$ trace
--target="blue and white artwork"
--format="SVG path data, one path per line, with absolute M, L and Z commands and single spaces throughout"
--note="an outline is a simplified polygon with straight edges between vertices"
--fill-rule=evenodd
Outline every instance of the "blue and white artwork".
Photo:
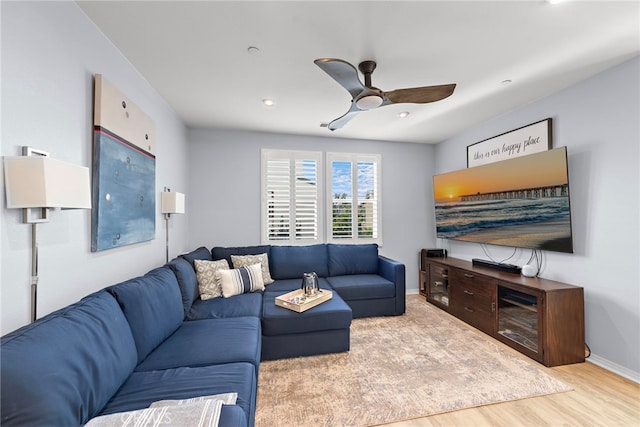
M 94 128 L 93 169 L 92 252 L 94 252 L 155 239 L 155 157 L 139 149 L 103 128 Z

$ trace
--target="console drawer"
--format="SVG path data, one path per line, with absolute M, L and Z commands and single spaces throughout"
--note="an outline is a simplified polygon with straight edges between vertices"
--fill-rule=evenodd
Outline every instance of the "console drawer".
M 486 277 L 466 272 L 462 270 L 455 269 L 451 272 L 450 295 L 450 307 L 452 314 L 473 326 L 489 334 L 493 332 L 495 321 L 495 300 L 494 293 L 495 285 L 491 279 Z
M 451 282 L 466 288 L 475 294 L 480 293 L 488 295 L 492 295 L 494 288 L 495 290 L 496 281 L 484 276 L 458 269 L 451 269 Z

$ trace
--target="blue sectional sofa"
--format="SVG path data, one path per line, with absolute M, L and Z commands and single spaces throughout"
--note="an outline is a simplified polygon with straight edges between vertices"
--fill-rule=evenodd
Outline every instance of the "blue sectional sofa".
M 263 246 L 199 248 L 139 277 L 111 286 L 2 337 L 0 345 L 0 423 L 4 426 L 78 426 L 97 416 L 141 409 L 159 400 L 182 399 L 232 392 L 237 393 L 236 405 L 223 405 L 219 426 L 254 426 L 259 366 L 261 360 L 349 350 L 348 332 L 352 317 L 404 314 L 405 273 L 404 265 L 378 255 L 376 245 L 314 245 L 309 246 Z M 270 272 L 275 281 L 262 292 L 246 293 L 228 298 L 200 299 L 193 261 L 229 258 L 233 255 L 268 253 Z M 320 277 L 321 286 L 334 292 L 333 299 L 304 313 L 296 313 L 274 305 L 275 296 L 299 288 L 303 272 L 315 271 Z M 299 347 L 312 349 L 299 354 Z

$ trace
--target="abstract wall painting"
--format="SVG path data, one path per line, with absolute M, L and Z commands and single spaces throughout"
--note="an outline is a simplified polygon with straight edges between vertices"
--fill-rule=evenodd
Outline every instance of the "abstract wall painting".
M 155 132 L 153 122 L 115 87 L 107 82 L 99 74 L 95 76 L 95 98 L 93 144 L 93 172 L 92 251 L 95 252 L 151 240 L 155 238 Z

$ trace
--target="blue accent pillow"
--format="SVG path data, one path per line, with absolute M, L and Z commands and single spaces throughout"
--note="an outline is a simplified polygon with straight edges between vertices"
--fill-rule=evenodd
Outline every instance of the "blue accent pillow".
M 199 291 L 196 272 L 190 263 L 185 259 L 181 257 L 177 257 L 167 264 L 176 276 L 182 297 L 182 302 L 185 318 L 190 311 L 192 304 L 199 298 Z
M 341 244 L 328 244 L 329 270 L 329 276 L 335 276 L 359 274 L 378 274 L 378 244 L 359 244 L 355 245 Z
M 212 260 L 211 253 L 207 248 L 203 246 L 189 253 L 180 255 L 183 258 L 189 262 L 194 270 L 195 271 L 194 261 L 197 259 L 200 260 L 205 260 L 210 261 Z
M 272 273 L 272 278 L 276 280 L 302 278 L 304 273 L 314 272 L 320 277 L 327 277 L 329 272 L 328 267 L 327 245 L 323 244 L 300 246 L 271 246 L 270 268 Z
M 132 279 L 108 288 L 109 292 L 114 295 L 126 317 L 132 332 L 135 341 L 138 354 L 138 363 L 145 359 L 149 353 L 161 343 L 180 326 L 184 318 L 184 310 L 182 304 L 182 299 L 176 277 L 169 267 L 164 266 L 150 271 L 144 276 Z

